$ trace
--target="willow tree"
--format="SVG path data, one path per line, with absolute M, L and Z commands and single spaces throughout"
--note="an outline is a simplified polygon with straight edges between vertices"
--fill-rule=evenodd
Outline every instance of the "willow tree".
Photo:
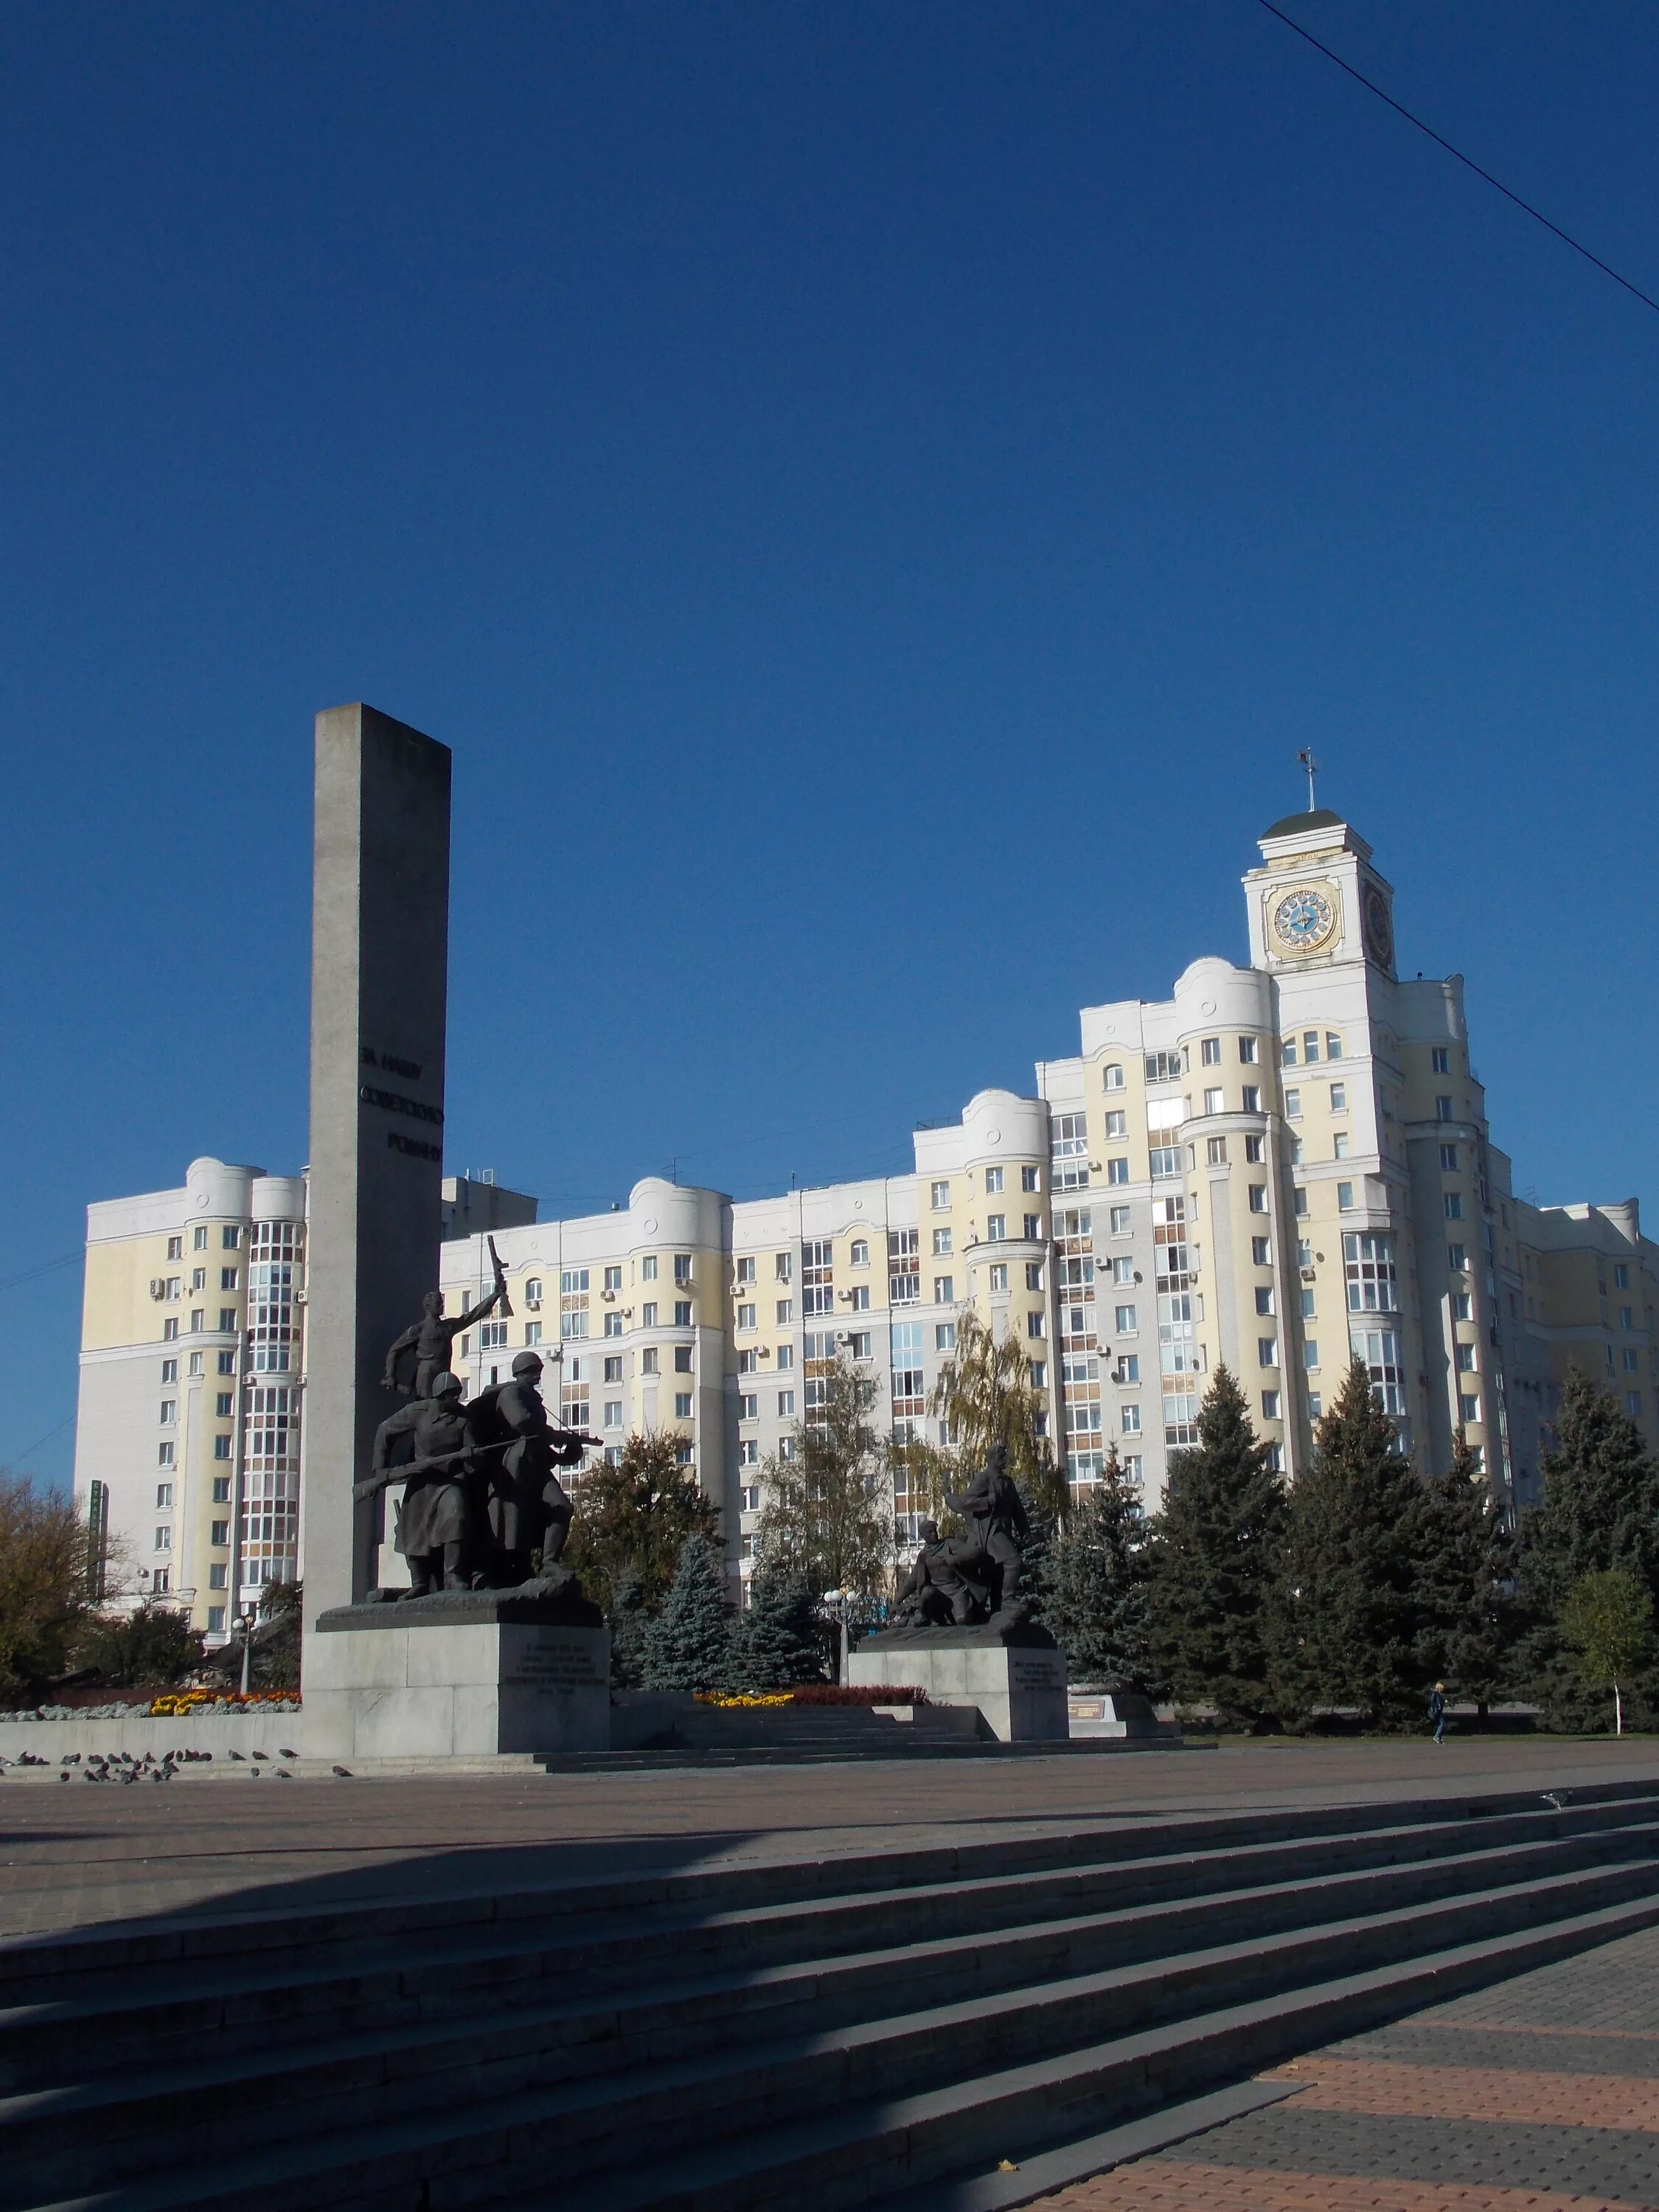
M 958 1316 L 956 1350 L 941 1368 L 929 1401 L 930 1414 L 944 1423 L 960 1468 L 979 1468 L 994 1443 L 1004 1447 L 1006 1468 L 1035 1516 L 1048 1521 L 1065 1513 L 1066 1486 L 1044 1429 L 1043 1395 L 1032 1384 L 1028 1346 L 1010 1331 L 1000 1335 L 970 1308 Z

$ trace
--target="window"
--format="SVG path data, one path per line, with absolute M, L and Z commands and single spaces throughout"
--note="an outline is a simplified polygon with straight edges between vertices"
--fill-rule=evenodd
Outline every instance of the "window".
M 1460 1243 L 1448 1244 L 1448 1266 L 1450 1272 L 1455 1273 L 1467 1273 L 1467 1253 L 1465 1246 Z
M 1129 1235 L 1131 1227 L 1130 1209 L 1127 1205 L 1114 1205 L 1109 1209 L 1109 1234 L 1115 1237 Z
M 1436 1097 L 1436 1121 L 1442 1122 L 1449 1122 L 1453 1118 L 1453 1099 L 1449 1096 L 1441 1095 Z
M 1280 1419 L 1280 1393 L 1276 1390 L 1266 1390 L 1261 1395 L 1262 1419 L 1275 1422 Z
M 1350 1139 L 1346 1132 L 1339 1132 L 1334 1135 L 1333 1156 L 1335 1160 L 1345 1160 L 1350 1157 Z
M 1266 1186 L 1252 1184 L 1249 1188 L 1249 1207 L 1253 1212 L 1264 1213 L 1267 1212 L 1267 1194 Z
M 1217 1086 L 1206 1088 L 1204 1093 L 1204 1111 L 1206 1115 L 1218 1115 L 1224 1110 L 1223 1088 Z
M 233 1414 L 233 1394 L 228 1392 L 216 1394 L 216 1417 L 228 1419 Z
M 1126 1435 L 1139 1434 L 1141 1431 L 1141 1410 L 1139 1403 L 1126 1403 L 1120 1407 L 1120 1432 Z
M 868 1268 L 869 1263 L 869 1246 L 867 1241 L 860 1238 L 854 1240 L 850 1248 L 850 1265 L 856 1269 Z
M 780 1327 L 793 1325 L 793 1304 L 792 1299 L 781 1298 L 775 1302 L 775 1325 Z
M 1314 1292 L 1312 1289 L 1304 1287 L 1299 1293 L 1300 1316 L 1304 1322 L 1315 1318 L 1316 1310 Z
M 1244 1140 L 1245 1158 L 1247 1164 L 1261 1164 L 1264 1159 L 1264 1139 L 1260 1135 L 1247 1135 Z
M 169 1302 L 177 1302 L 182 1295 L 182 1279 L 176 1277 L 167 1279 L 167 1297 Z
M 1454 1173 L 1457 1171 L 1459 1164 L 1458 1147 L 1454 1144 L 1442 1144 L 1439 1147 L 1439 1159 L 1442 1171 Z
M 1090 1179 L 1086 1117 L 1081 1111 L 1053 1115 L 1051 1122 L 1051 1188 L 1057 1191 L 1087 1188 Z
M 737 1310 L 737 1327 L 739 1331 L 750 1331 L 757 1328 L 757 1308 L 751 1302 L 739 1304 Z
M 1431 1049 L 1431 1072 L 1438 1073 L 1449 1073 L 1449 1048 L 1437 1047 Z
M 888 1231 L 887 1238 L 890 1305 L 919 1304 L 921 1300 L 921 1280 L 918 1229 Z
M 686 1392 L 675 1394 L 674 1403 L 675 1418 L 687 1420 L 691 1417 L 692 1407 L 692 1394 Z
M 237 1326 L 237 1316 L 235 1309 L 222 1309 L 219 1310 L 218 1328 L 221 1332 L 234 1332 Z
M 153 1540 L 153 1551 L 159 1553 L 170 1553 L 172 1547 L 172 1531 L 169 1525 L 161 1525 L 155 1528 Z
M 1046 1334 L 1046 1316 L 1042 1310 L 1033 1310 L 1027 1314 L 1027 1338 L 1043 1338 Z
M 178 1376 L 178 1362 L 176 1358 L 164 1359 L 161 1364 L 161 1379 L 163 1384 L 177 1382 Z
M 1467 1322 L 1472 1320 L 1471 1295 L 1468 1291 L 1453 1293 L 1451 1301 L 1453 1319 Z
M 562 1340 L 577 1340 L 586 1339 L 589 1329 L 589 1313 L 586 1306 L 562 1312 L 560 1316 L 560 1330 Z M 621 1334 L 621 1315 L 605 1314 L 605 1330 L 610 1333 L 612 1322 L 617 1323 L 616 1333 Z M 506 1323 L 495 1324 L 499 1330 L 501 1344 L 504 1346 L 506 1340 Z M 654 1323 L 654 1309 L 647 1308 L 646 1326 Z M 489 1324 L 484 1324 L 480 1332 L 482 1350 L 482 1340 Z
M 955 1352 L 957 1339 L 957 1326 L 953 1322 L 936 1324 L 934 1331 L 935 1351 L 945 1352 Z
M 215 1434 L 213 1441 L 213 1457 L 219 1461 L 228 1461 L 232 1455 L 232 1438 L 228 1433 Z
M 166 1595 L 170 1589 L 170 1569 L 158 1566 L 153 1572 L 150 1587 L 152 1595 Z
M 948 1211 L 951 1202 L 949 1181 L 933 1181 L 930 1186 L 930 1204 L 933 1211 Z
M 220 1286 L 222 1292 L 236 1291 L 239 1285 L 239 1270 L 234 1267 L 225 1267 L 221 1269 Z
M 1027 1262 L 1025 1268 L 1025 1278 L 1027 1291 L 1040 1291 L 1043 1289 L 1043 1269 L 1042 1262 Z
M 1200 1041 L 1200 1064 L 1206 1066 L 1219 1066 L 1221 1060 L 1221 1040 L 1218 1037 L 1207 1037 Z
M 1122 1091 L 1125 1086 L 1125 1077 L 1123 1066 L 1117 1063 L 1107 1063 L 1103 1071 L 1103 1087 L 1109 1091 Z
M 1043 1389 L 1046 1386 L 1046 1361 L 1034 1361 L 1028 1363 L 1030 1384 L 1034 1389 Z
M 693 1280 L 692 1257 L 691 1254 L 675 1254 L 673 1265 L 674 1280 L 678 1285 L 688 1285 Z
M 1303 1364 L 1305 1369 L 1316 1369 L 1320 1364 L 1318 1343 L 1316 1340 L 1310 1338 L 1304 1340 L 1303 1349 Z
M 744 1439 L 739 1443 L 738 1452 L 739 1465 L 744 1467 L 758 1466 L 760 1459 L 760 1449 L 758 1440 L 751 1437 Z M 743 1510 L 755 1510 L 746 1507 Z M 749 1493 L 745 1491 L 745 1498 Z
M 1624 1370 L 1628 1373 L 1633 1373 L 1639 1370 L 1639 1360 L 1638 1352 L 1632 1347 L 1627 1347 L 1623 1352 L 1622 1359 Z
M 847 1337 L 846 1345 L 851 1358 L 855 1361 L 868 1361 L 872 1355 L 872 1336 L 869 1331 L 850 1333 Z
M 1028 1213 L 1023 1216 L 1023 1235 L 1025 1241 L 1041 1241 L 1042 1237 L 1042 1227 L 1041 1215 Z
M 164 1440 L 158 1446 L 158 1465 L 169 1468 L 176 1464 L 176 1447 L 171 1440 Z
M 1255 1311 L 1260 1316 L 1272 1316 L 1275 1310 L 1273 1289 L 1271 1285 L 1257 1286 L 1255 1291 Z
M 1105 1132 L 1108 1140 L 1127 1140 L 1127 1113 L 1121 1109 L 1109 1109 L 1105 1115 Z
M 206 1250 L 208 1243 L 208 1231 L 205 1226 L 198 1226 L 192 1231 L 192 1248 L 197 1250 Z
M 479 1332 L 479 1346 L 481 1352 L 505 1347 L 507 1341 L 507 1324 L 504 1322 L 486 1321 L 481 1325 Z
M 1138 1334 L 1138 1309 L 1134 1304 L 1117 1305 L 1115 1310 L 1115 1331 L 1118 1336 Z
M 1206 1141 L 1206 1163 L 1211 1165 L 1224 1165 L 1227 1160 L 1226 1139 L 1221 1136 L 1212 1136 Z
M 659 1261 L 656 1255 L 647 1255 L 641 1261 L 641 1280 L 647 1282 L 655 1282 L 658 1279 Z M 562 1279 L 562 1288 L 572 1287 L 568 1276 Z M 586 1287 L 585 1281 L 580 1287 Z
M 1325 1036 L 1326 1058 L 1330 1060 L 1340 1060 L 1342 1055 L 1341 1039 L 1337 1033 L 1327 1032 Z
M 1633 1310 L 1630 1306 L 1621 1306 L 1619 1310 L 1619 1319 L 1621 1330 L 1631 1331 L 1634 1328 Z
M 780 1372 L 792 1369 L 793 1364 L 793 1346 L 785 1343 L 777 1346 L 775 1356 L 776 1370 Z
M 1242 1093 L 1242 1110 L 1247 1113 L 1256 1113 L 1261 1111 L 1261 1094 L 1259 1085 L 1244 1085 Z
M 542 1323 L 538 1321 L 530 1321 L 525 1324 L 524 1342 L 526 1348 L 533 1348 L 539 1346 L 542 1341 Z
M 229 1541 L 229 1524 L 228 1520 L 215 1520 L 210 1524 L 210 1543 L 216 1547 L 228 1546 Z
M 952 1252 L 952 1231 L 946 1227 L 935 1229 L 933 1233 L 932 1249 L 934 1257 L 951 1256 Z
M 1264 1368 L 1274 1368 L 1279 1364 L 1278 1346 L 1276 1337 L 1258 1338 L 1258 1365 Z
M 226 1351 L 218 1352 L 216 1359 L 216 1372 L 222 1376 L 233 1375 L 235 1370 L 234 1365 L 235 1353 Z M 190 1372 L 194 1375 L 202 1373 L 202 1353 L 196 1352 L 190 1355 Z
M 1008 1287 L 1008 1270 L 1006 1263 L 995 1263 L 988 1268 L 988 1288 L 994 1293 L 1001 1291 L 1006 1292 Z
M 1026 1165 L 1022 1168 L 1021 1174 L 1022 1178 L 1021 1188 L 1024 1192 L 1035 1193 L 1041 1190 L 1041 1180 L 1040 1170 L 1036 1166 Z
M 155 1504 L 157 1510 L 170 1510 L 173 1504 L 173 1484 L 170 1481 L 162 1481 L 156 1486 Z
M 735 1281 L 738 1285 L 752 1285 L 756 1280 L 756 1263 L 753 1255 L 738 1259 L 735 1269 Z
M 1310 1391 L 1308 1395 L 1308 1402 L 1310 1419 L 1316 1423 L 1322 1417 L 1322 1398 L 1321 1393 Z
M 1300 1118 L 1302 1110 L 1300 1089 L 1291 1088 L 1285 1091 L 1285 1109 L 1287 1118 L 1293 1119 Z
M 992 1242 L 1005 1241 L 1006 1234 L 1006 1219 L 1004 1214 L 999 1212 L 988 1214 L 986 1232 L 988 1240 Z
M 984 1188 L 988 1195 L 1001 1193 L 1004 1188 L 1004 1171 L 1000 1165 L 988 1167 L 985 1170 Z
M 181 1260 L 183 1249 L 182 1237 L 175 1236 L 167 1238 L 166 1257 L 170 1261 Z
M 753 1374 L 757 1369 L 757 1352 L 752 1350 L 741 1350 L 738 1355 L 738 1372 L 740 1376 Z
M 1476 1347 L 1473 1343 L 1460 1342 L 1455 1347 L 1456 1369 L 1460 1373 L 1469 1373 L 1476 1370 Z
M 176 1401 L 172 1399 L 165 1399 L 160 1401 L 159 1416 L 160 1424 L 166 1425 L 173 1424 L 176 1419 Z
M 1139 1384 L 1140 1378 L 1138 1354 L 1122 1354 L 1118 1357 L 1112 1380 L 1118 1384 Z
M 843 1295 L 854 1312 L 868 1311 L 871 1304 L 871 1291 L 868 1285 L 860 1285 Z
M 692 1303 L 689 1300 L 675 1301 L 673 1309 L 674 1326 L 682 1328 L 692 1326 Z
M 1270 1248 L 1270 1240 L 1264 1237 L 1255 1237 L 1251 1239 L 1253 1264 L 1261 1267 L 1271 1266 Z
M 1333 1083 L 1329 1087 L 1330 1109 L 1333 1114 L 1345 1113 L 1347 1109 L 1346 1091 L 1346 1083 Z
M 1129 1182 L 1129 1162 L 1127 1156 L 1109 1158 L 1106 1165 L 1107 1182 L 1110 1185 L 1124 1185 Z
M 1183 1072 L 1179 1051 L 1149 1054 L 1145 1056 L 1145 1079 L 1149 1083 L 1162 1083 L 1179 1080 Z
M 793 1253 L 788 1251 L 778 1252 L 775 1256 L 775 1279 L 781 1283 L 790 1283 L 793 1279 Z
M 777 1416 L 781 1419 L 793 1419 L 795 1413 L 796 1407 L 795 1392 L 792 1389 L 778 1391 L 776 1401 Z
M 609 1338 L 620 1337 L 623 1333 L 623 1316 L 619 1311 L 609 1311 L 603 1316 L 603 1334 Z
M 758 1419 L 758 1393 L 744 1393 L 738 1395 L 738 1415 L 740 1421 Z
M 1632 1417 L 1639 1418 L 1642 1413 L 1642 1400 L 1640 1391 L 1632 1391 L 1626 1394 L 1626 1412 Z
M 198 1267 L 192 1270 L 191 1279 L 191 1288 L 192 1291 L 204 1289 L 206 1283 L 206 1272 L 204 1268 Z
M 1479 1424 L 1481 1418 L 1479 1395 L 1459 1394 L 1460 1420 L 1466 1424 Z
M 1444 1218 L 1450 1221 L 1463 1218 L 1462 1196 L 1460 1192 L 1452 1191 L 1443 1194 L 1443 1201 Z
M 1297 1063 L 1297 1045 L 1294 1037 L 1287 1037 L 1283 1041 L 1281 1048 L 1281 1066 L 1294 1066 Z
M 687 1345 L 676 1346 L 674 1350 L 674 1365 L 676 1372 L 689 1373 L 693 1372 L 694 1347 Z
M 1307 1032 L 1303 1035 L 1303 1054 L 1304 1064 L 1312 1065 L 1318 1061 L 1320 1055 L 1320 1040 L 1318 1032 Z
M 589 1288 L 589 1270 L 585 1267 L 562 1270 L 561 1276 L 561 1292 L 564 1295 L 579 1295 L 586 1293 Z M 647 1266 L 654 1276 L 654 1261 L 647 1261 Z
M 641 1353 L 641 1372 L 642 1376 L 656 1376 L 659 1372 L 659 1355 L 657 1347 L 646 1347 Z
M 609 1384 L 619 1384 L 623 1379 L 623 1360 L 620 1355 L 605 1357 L 603 1369 L 603 1380 Z

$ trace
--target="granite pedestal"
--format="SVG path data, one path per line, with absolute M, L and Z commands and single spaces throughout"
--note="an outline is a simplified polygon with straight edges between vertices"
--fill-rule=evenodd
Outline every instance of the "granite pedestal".
M 341 1759 L 605 1751 L 611 1747 L 610 1633 L 562 1608 L 503 1592 L 455 1593 L 334 1608 L 317 1619 L 305 1656 L 305 1747 L 307 1756 Z
M 1004 1628 L 994 1619 L 973 1627 L 891 1630 L 870 1635 L 848 1656 L 849 1682 L 855 1686 L 886 1684 L 921 1688 L 932 1705 L 976 1707 L 984 1732 L 1003 1741 L 1066 1741 L 1069 1733 L 1065 1656 L 1045 1630 L 1026 1624 Z

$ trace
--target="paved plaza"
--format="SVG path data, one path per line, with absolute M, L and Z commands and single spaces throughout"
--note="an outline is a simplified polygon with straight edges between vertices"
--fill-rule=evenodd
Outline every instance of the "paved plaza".
M 1659 1741 L 1583 1741 L 1524 1738 L 1328 1744 L 1271 1740 L 1207 1752 L 857 1762 L 588 1772 L 280 1781 L 267 1773 L 257 1785 L 241 1771 L 188 1774 L 167 1787 L 91 1790 L 9 1773 L 0 1784 L 0 1935 L 23 1935 L 210 1907 L 276 1911 L 298 1891 L 307 1900 L 471 1892 L 532 1880 L 584 1880 L 633 1869 L 701 1866 L 859 1851 L 1120 1819 L 1133 1826 L 1205 1813 L 1413 1799 L 1431 1791 L 1542 1790 L 1659 1777 Z
M 1041 2201 L 1043 2212 L 1612 2212 L 1659 2204 L 1659 1930 L 1647 1930 L 1419 2014 L 1273 2069 L 1263 2079 L 1297 2084 L 1291 2097 Z

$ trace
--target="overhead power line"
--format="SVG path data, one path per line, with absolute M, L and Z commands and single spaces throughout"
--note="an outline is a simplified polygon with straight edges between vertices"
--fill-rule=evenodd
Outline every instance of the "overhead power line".
M 0 1280 L 0 1291 L 5 1291 L 33 1280 L 81 1260 L 83 1255 L 79 1249 L 9 1278 Z
M 1650 296 L 1413 112 L 1269 0 L 1258 0 L 1263 9 L 1522 211 L 1651 310 L 1659 313 L 1659 301 Z

